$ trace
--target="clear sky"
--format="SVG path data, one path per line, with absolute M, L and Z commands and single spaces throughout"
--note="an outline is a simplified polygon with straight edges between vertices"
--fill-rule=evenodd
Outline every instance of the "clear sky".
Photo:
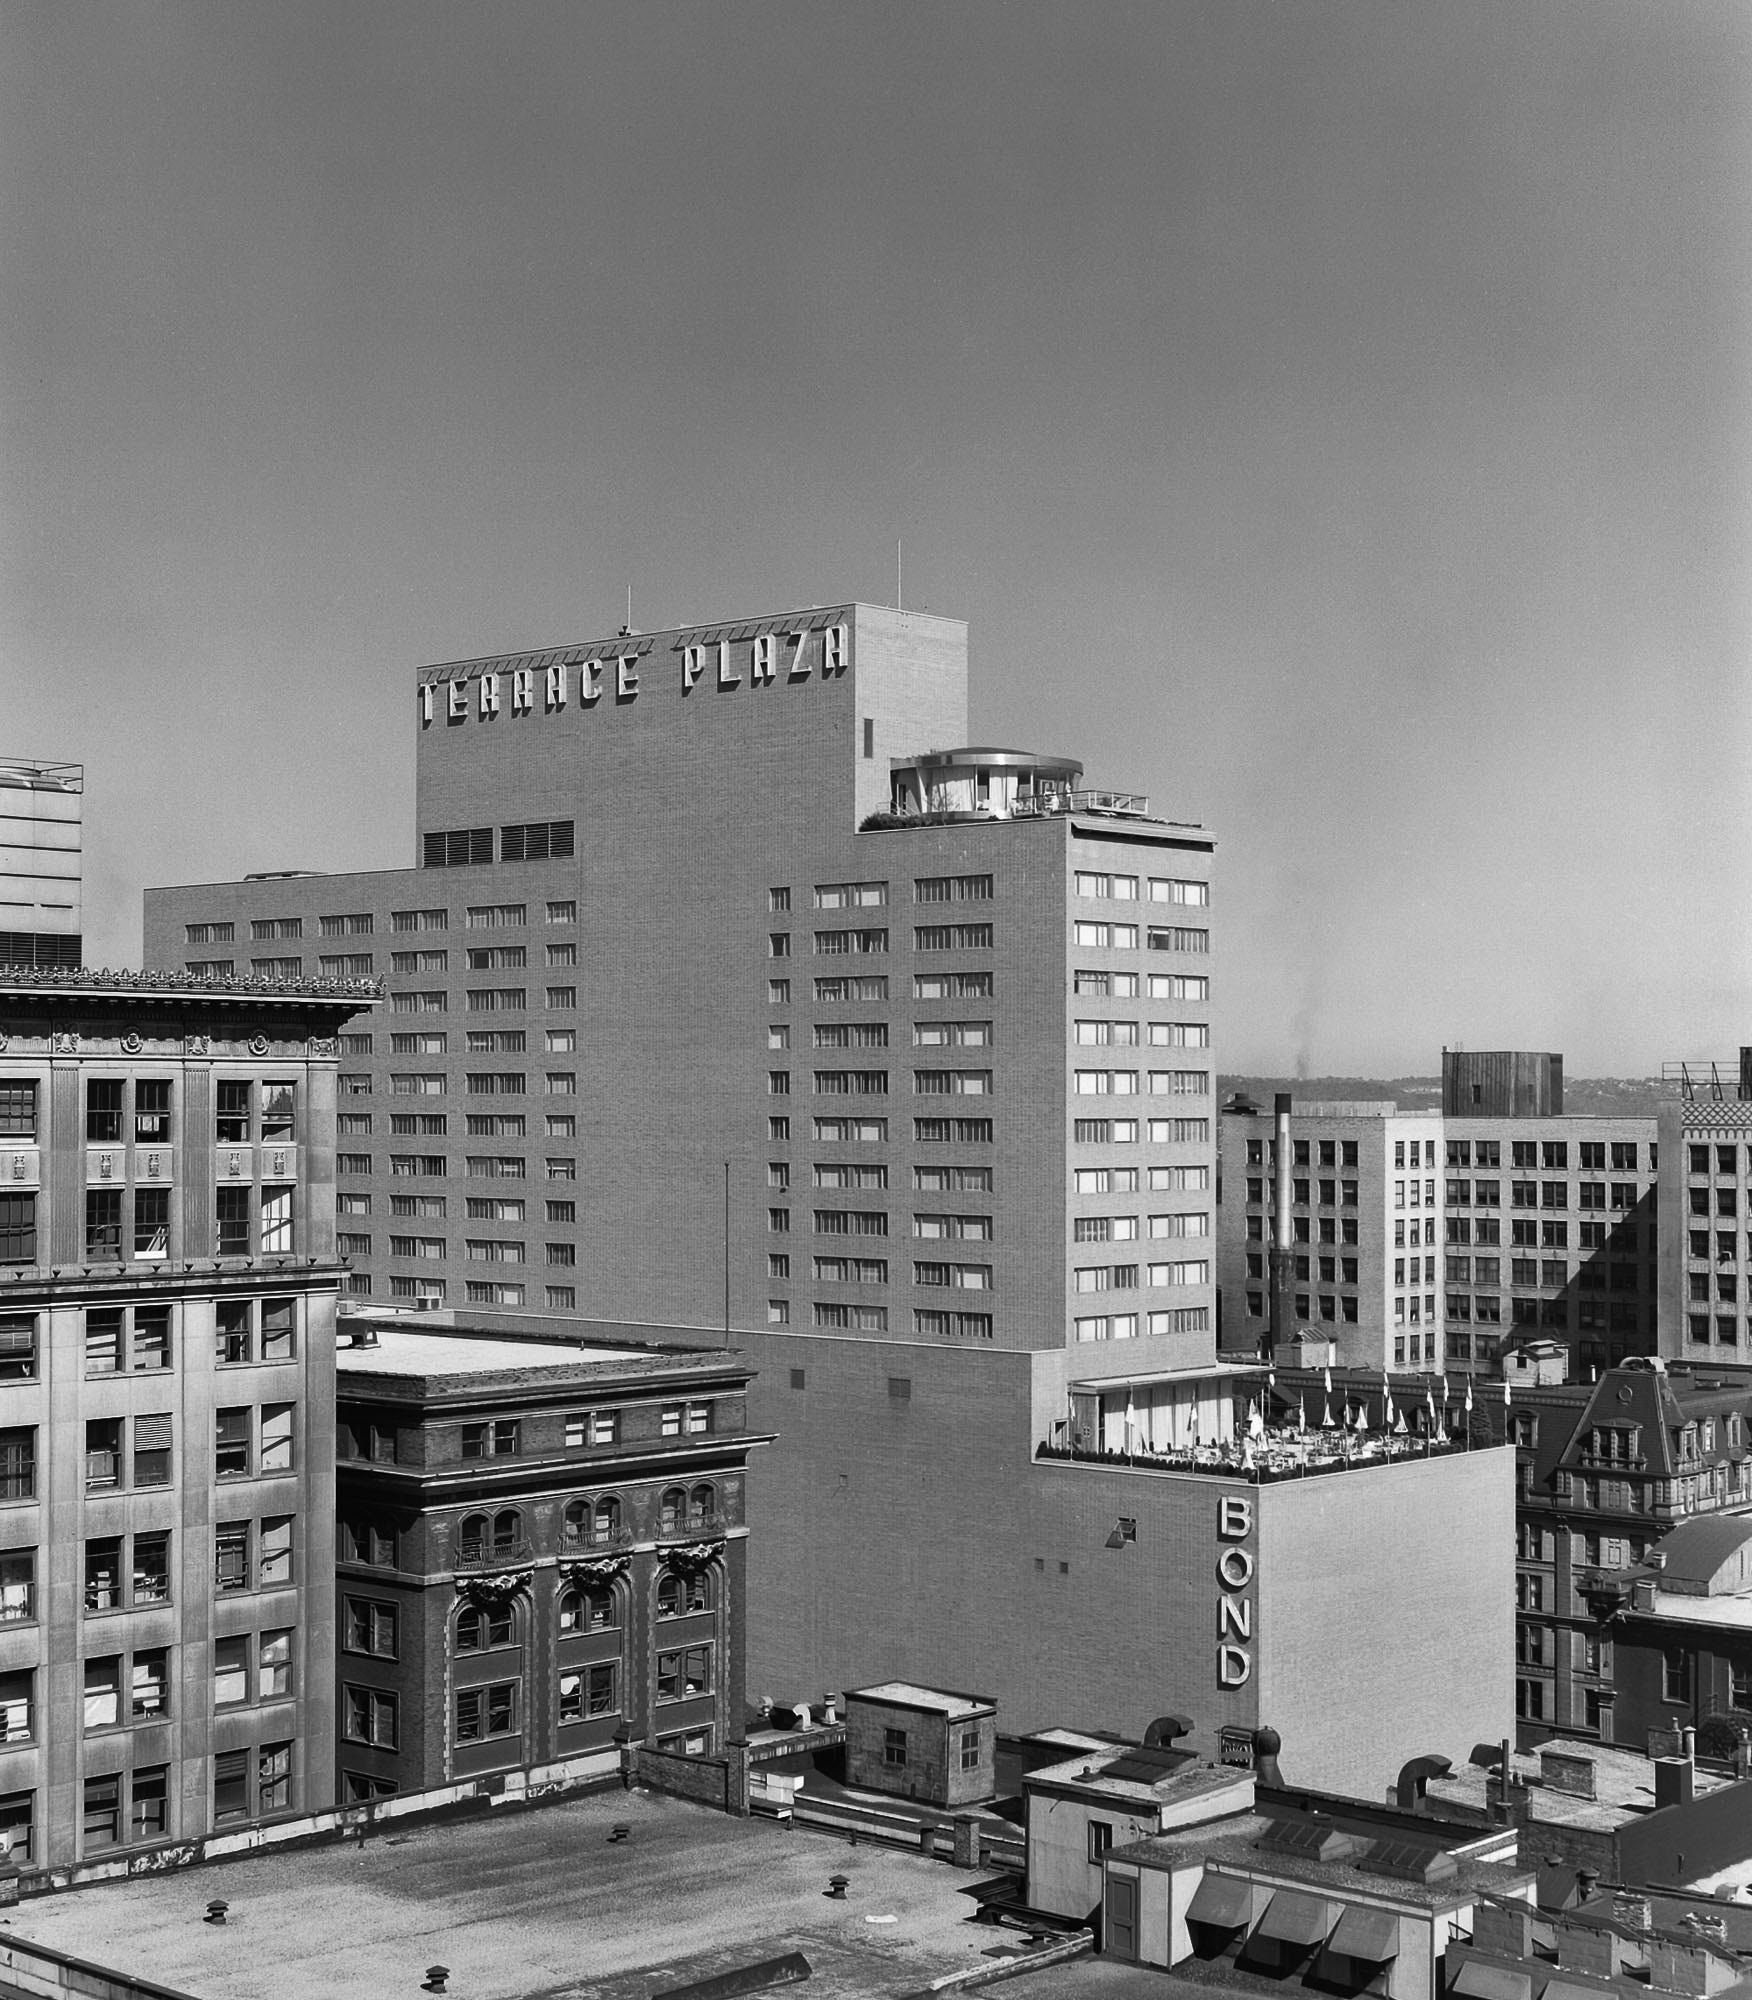
M 974 737 L 1079 755 L 1092 783 L 1134 788 L 1219 835 L 1223 1067 L 1428 1072 L 1442 1043 L 1560 1048 L 1572 1074 L 1631 1071 L 1752 1041 L 1752 536 L 1752 9 L 1744 1 L 1464 0 L 714 4 L 124 4 L 7 0 L 0 32 L 0 750 L 86 763 L 88 955 L 137 961 L 143 884 L 411 861 L 412 669 L 424 662 L 612 633 L 630 581 L 641 628 L 856 596 L 892 602 L 898 537 L 907 603 L 971 621 Z

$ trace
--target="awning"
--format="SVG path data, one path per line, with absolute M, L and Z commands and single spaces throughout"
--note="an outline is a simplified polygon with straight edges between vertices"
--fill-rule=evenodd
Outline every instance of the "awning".
M 1325 1942 L 1332 1926 L 1327 1903 L 1322 1898 L 1279 1890 L 1272 1897 L 1255 1935 L 1288 1944 L 1308 1947 Z
M 1532 2000 L 1532 1979 L 1530 1974 L 1468 1957 L 1449 1983 L 1449 1992 L 1465 1996 L 1465 2000 Z
M 1398 1918 L 1390 1911 L 1360 1906 L 1346 1907 L 1329 1941 L 1329 1950 L 1371 1963 L 1383 1963 L 1398 1956 Z
M 1249 1881 L 1237 1877 L 1205 1873 L 1201 1878 L 1187 1907 L 1186 1920 L 1229 1930 L 1243 1928 L 1249 1920 L 1251 1909 L 1251 1891 Z

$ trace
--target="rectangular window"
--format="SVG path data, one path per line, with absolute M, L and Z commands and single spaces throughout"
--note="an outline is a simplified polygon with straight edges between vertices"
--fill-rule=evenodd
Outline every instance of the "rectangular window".
M 990 923 L 916 925 L 914 932 L 914 949 L 921 951 L 987 949 L 993 946 L 994 926 Z M 1123 929 L 1123 926 L 1097 926 L 1106 929 Z
M 393 1750 L 399 1745 L 399 1718 L 397 1697 L 393 1692 L 346 1683 L 342 1691 L 343 1735 L 347 1740 L 369 1744 L 379 1748 Z
M 712 1649 L 709 1644 L 656 1654 L 656 1698 L 658 1702 L 684 1700 L 711 1692 Z
M 37 1260 L 36 1193 L 0 1191 L 0 1264 L 23 1266 L 34 1264 Z
M 88 1261 L 120 1261 L 123 1256 L 122 1233 L 122 1190 L 118 1188 L 88 1188 L 85 1197 L 85 1255 Z
M 82 1790 L 82 1851 L 88 1855 L 118 1844 L 121 1839 L 121 1779 L 119 1775 L 86 1777 Z
M 34 1550 L 12 1550 L 0 1554 L 0 1624 L 34 1621 Z
M 217 1753 L 213 1759 L 214 1781 L 213 1819 L 217 1827 L 249 1818 L 251 1811 L 249 1776 L 249 1752 L 247 1748 Z
M 244 1257 L 250 1254 L 251 1190 L 248 1186 L 224 1185 L 215 1190 L 215 1254 L 220 1257 Z
M 133 1539 L 132 1599 L 135 1605 L 168 1602 L 170 1597 L 170 1566 L 171 1558 L 170 1531 L 136 1532 Z
M 993 895 L 993 876 L 988 873 L 919 878 L 915 880 L 915 901 L 937 903 L 973 900 L 990 901 Z
M 460 1744 L 516 1734 L 517 1683 L 503 1683 L 459 1691 L 455 1697 L 455 1738 Z
M 214 1549 L 215 1553 L 214 1588 L 217 1593 L 229 1593 L 247 1590 L 251 1582 L 249 1555 L 249 1522 L 219 1523 L 215 1529 Z
M 134 1843 L 164 1839 L 168 1830 L 168 1766 L 135 1767 L 130 1776 L 130 1811 L 128 1837 Z

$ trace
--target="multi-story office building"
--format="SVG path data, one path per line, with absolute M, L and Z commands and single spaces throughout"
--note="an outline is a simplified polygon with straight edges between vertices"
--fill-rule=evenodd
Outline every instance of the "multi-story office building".
M 82 833 L 83 769 L 79 764 L 0 758 L 0 964 L 76 966 L 82 962 Z
M 332 1145 L 337 1029 L 376 997 L 370 990 L 15 967 L 0 974 L 0 1815 L 15 1869 L 54 1870 L 326 1806 L 333 1801 L 333 1321 L 335 1293 Z
M 1291 1116 L 1294 1320 L 1333 1341 L 1342 1362 L 1431 1368 L 1489 1366 L 1504 1347 L 1531 1336 L 1560 1342 L 1578 1372 L 1655 1349 L 1659 1160 L 1654 1118 L 1571 1115 L 1513 1107 L 1562 1101 L 1560 1056 L 1444 1051 L 1445 1111 L 1402 1112 L 1393 1104 L 1296 1104 Z M 1268 1260 L 1274 1197 L 1274 1130 L 1248 1099 L 1235 1099 L 1219 1122 L 1218 1268 L 1226 1348 L 1256 1348 L 1269 1324 Z
M 510 1770 L 561 1765 L 575 1775 L 619 1770 L 622 1740 L 703 1755 L 743 1738 L 746 1612 L 744 1487 L 754 1436 L 745 1420 L 749 1366 L 735 1351 L 588 1345 L 454 1331 L 443 1313 L 413 1326 L 352 1314 L 338 1359 L 339 1756 L 343 1799 L 363 1800 Z
M 1440 1366 L 1443 1359 L 1440 1264 L 1442 1233 L 1441 1120 L 1434 1112 L 1406 1112 L 1389 1101 L 1299 1102 L 1292 1113 L 1289 1185 L 1293 1324 L 1329 1340 L 1343 1364 L 1420 1368 Z M 1274 1221 L 1277 1143 L 1273 1122 L 1243 1096 L 1226 1103 L 1219 1125 L 1218 1279 L 1223 1304 L 1225 1348 L 1257 1352 L 1270 1327 L 1269 1260 Z
M 1661 1210 L 1668 1223 L 1659 1268 L 1662 1353 L 1706 1362 L 1752 1360 L 1752 1256 L 1752 1078 L 1743 1052 L 1739 1097 L 1682 1097 L 1661 1105 Z
M 1212 1319 L 1214 839 L 1130 794 L 1092 788 L 1073 759 L 966 746 L 966 628 L 945 619 L 849 605 L 427 668 L 413 690 L 418 778 L 414 868 L 367 875 L 261 878 L 148 892 L 147 948 L 196 965 L 388 975 L 389 1015 L 346 1046 L 340 1096 L 339 1221 L 360 1293 L 501 1316 L 582 1314 L 627 1328 L 731 1329 L 756 1369 L 750 1421 L 780 1440 L 761 1468 L 750 1574 L 750 1672 L 781 1700 L 890 1679 L 991 1690 L 1014 1729 L 1090 1713 L 1139 1730 L 1166 1706 L 1192 1713 L 1208 1750 L 1224 1724 L 1253 1725 L 1259 1690 L 1219 1679 L 1214 1529 L 1199 1478 L 1138 1479 L 1120 1507 L 1102 1469 L 1033 1457 L 1065 1431 L 1078 1397 L 1131 1400 L 1161 1439 L 1232 1439 L 1237 1370 L 1216 1360 Z M 1437 1671 L 1434 1651 L 1369 1747 L 1381 1765 L 1429 1747 L 1419 1692 Z M 1114 1512 L 1139 1520 L 1148 1588 L 1113 1558 Z M 1483 1667 L 1463 1724 L 1488 1736 L 1495 1687 Z M 1171 1661 L 1161 1654 L 1162 1623 L 1196 1602 Z M 1389 1617 L 1391 1584 L 1372 1575 L 1359 1589 Z
M 1531 1334 L 1563 1344 L 1578 1372 L 1601 1368 L 1656 1349 L 1657 1207 L 1658 1150 L 1653 1118 L 1630 1116 L 1445 1117 L 1446 1299 L 1451 1353 L 1487 1362 L 1502 1348 Z
M 1150 817 L 1145 800 L 1084 788 L 1075 762 L 993 750 L 927 755 L 966 736 L 965 628 L 942 619 L 851 606 L 429 669 L 418 682 L 417 868 L 373 875 L 273 878 L 148 893 L 148 949 L 197 966 L 389 976 L 390 1018 L 349 1042 L 341 1080 L 339 1182 L 345 1247 L 369 1296 L 573 1311 L 587 1271 L 593 1313 L 685 1323 L 783 1325 L 823 1332 L 1056 1351 L 1132 1338 L 1209 1336 L 1212 1132 L 1210 835 Z

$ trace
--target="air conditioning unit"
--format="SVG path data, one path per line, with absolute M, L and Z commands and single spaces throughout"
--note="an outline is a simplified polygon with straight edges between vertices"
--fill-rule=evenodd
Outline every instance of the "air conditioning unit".
M 442 1302 L 437 1296 L 423 1295 L 415 1298 L 414 1303 L 415 1311 L 434 1311 L 440 1308 Z

